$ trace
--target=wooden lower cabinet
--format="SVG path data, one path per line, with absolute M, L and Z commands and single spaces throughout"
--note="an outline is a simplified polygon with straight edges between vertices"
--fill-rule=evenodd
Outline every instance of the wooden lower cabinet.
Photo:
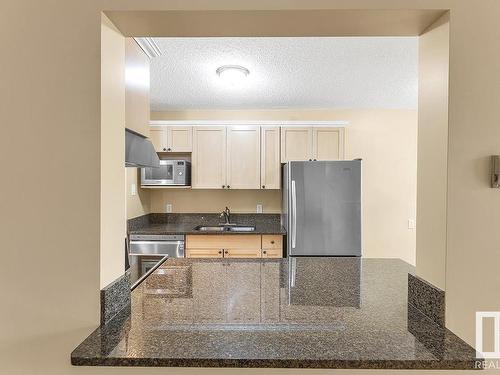
M 279 235 L 262 235 L 262 258 L 283 258 L 283 236 Z
M 201 248 L 189 249 L 190 248 L 186 249 L 186 257 L 189 258 L 222 258 L 223 256 L 223 250 L 221 249 L 209 249 L 211 248 L 205 249 Z
M 281 235 L 262 235 L 233 234 L 229 235 L 186 235 L 186 257 L 189 258 L 276 258 L 282 258 L 283 249 L 283 241 Z
M 224 249 L 224 258 L 260 258 L 261 256 L 261 249 L 259 248 L 257 249 Z
M 282 258 L 282 253 L 283 253 L 282 249 L 262 249 L 262 258 Z

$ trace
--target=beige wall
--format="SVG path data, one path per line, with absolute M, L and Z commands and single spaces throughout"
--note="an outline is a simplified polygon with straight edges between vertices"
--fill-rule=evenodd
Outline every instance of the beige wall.
M 417 110 L 366 110 L 364 111 L 343 111 L 338 114 L 339 118 L 346 118 L 351 122 L 348 127 L 346 143 L 346 159 L 363 158 L 363 217 L 364 253 L 366 257 L 400 258 L 415 266 L 415 229 L 409 229 L 408 220 L 416 220 L 416 186 L 417 152 Z
M 127 181 L 126 182 L 126 190 L 127 198 L 126 203 L 127 215 L 127 219 L 128 219 L 147 214 L 151 212 L 151 200 L 150 191 L 147 189 L 140 189 L 140 169 L 136 168 L 126 168 Z M 136 195 L 132 195 L 132 184 L 135 184 L 137 193 Z
M 420 37 L 419 44 L 419 104 L 418 147 L 417 236 L 417 274 L 441 289 L 445 290 L 447 205 L 446 199 L 447 191 L 448 123 L 449 47 L 449 14 L 445 14 Z
M 230 207 L 231 211 L 235 213 L 256 213 L 256 204 L 262 204 L 264 213 L 281 213 L 281 194 L 280 190 L 200 190 L 196 189 L 188 190 L 177 189 L 173 190 L 165 189 L 152 189 L 151 196 L 151 208 L 152 212 L 165 212 L 165 206 L 168 202 L 173 204 L 173 212 L 182 212 L 215 213 L 222 212 L 225 206 Z
M 126 178 L 124 164 L 125 150 L 123 125 L 125 121 L 125 84 L 124 80 L 125 58 L 125 39 L 107 18 L 103 16 L 101 51 L 102 61 L 101 75 L 102 79 L 101 96 L 101 197 L 100 266 L 101 275 L 100 282 L 101 288 L 109 284 L 124 273 L 124 239 L 126 235 L 125 226 L 125 189 L 124 182 Z
M 500 51 L 498 41 L 500 37 L 500 25 L 497 17 L 500 12 L 500 1 L 486 1 L 481 3 L 481 7 L 459 7 L 451 11 L 450 32 L 450 82 L 448 164 L 446 287 L 446 318 L 447 326 L 468 342 L 473 343 L 475 335 L 475 311 L 500 311 L 500 299 L 498 295 L 500 280 L 499 264 L 500 260 L 500 191 L 490 188 L 490 155 L 500 153 L 500 128 L 499 81 Z
M 217 120 L 345 120 L 350 122 L 346 132 L 346 159 L 362 158 L 364 162 L 363 171 L 363 194 L 364 256 L 369 257 L 379 257 L 400 258 L 411 264 L 415 265 L 415 229 L 408 229 L 408 219 L 415 220 L 416 212 L 417 110 L 297 110 L 213 111 L 192 111 L 152 112 L 151 118 L 157 120 L 194 120 L 198 119 Z M 220 212 L 226 204 L 235 212 L 255 212 L 257 203 L 263 203 L 264 212 L 280 212 L 281 202 L 280 191 L 272 191 L 174 190 L 154 190 L 151 194 L 153 212 L 165 212 L 165 203 L 173 203 L 173 212 Z
M 168 0 L 101 0 L 71 2 L 59 0 L 44 2 L 25 0 L 3 0 L 0 15 L 0 42 L 2 46 L 0 103 L 4 104 L 0 113 L 0 124 L 8 127 L 0 141 L 0 160 L 10 164 L 14 155 L 16 165 L 31 165 L 34 154 L 20 150 L 36 150 L 37 159 L 44 161 L 44 168 L 29 174 L 22 168 L 12 168 L 2 181 L 0 234 L 2 239 L 2 263 L 10 265 L 0 272 L 0 294 L 3 298 L 0 313 L 0 374 L 143 374 L 164 373 L 166 369 L 116 368 L 75 368 L 70 366 L 69 353 L 99 322 L 100 136 L 100 12 L 104 9 L 221 9 L 314 7 L 319 9 L 330 8 L 452 8 L 450 28 L 450 81 L 448 175 L 448 249 L 446 266 L 447 318 L 449 328 L 473 344 L 474 310 L 500 310 L 500 302 L 497 296 L 500 275 L 497 268 L 500 261 L 499 194 L 488 187 L 488 155 L 500 152 L 500 137 L 498 95 L 498 80 L 500 25 L 498 21 L 500 3 L 496 0 L 316 0 L 300 2 L 256 0 L 252 2 L 216 0 L 204 5 L 191 1 L 175 2 Z M 232 373 L 301 374 L 308 370 L 168 369 L 170 374 L 213 373 Z M 387 371 L 329 371 L 313 370 L 313 374 L 383 374 Z M 395 374 L 414 374 L 416 371 L 394 371 Z M 32 189 L 33 175 L 37 178 L 36 192 Z M 77 149 L 79 157 L 68 159 Z M 435 370 L 418 374 L 439 374 Z

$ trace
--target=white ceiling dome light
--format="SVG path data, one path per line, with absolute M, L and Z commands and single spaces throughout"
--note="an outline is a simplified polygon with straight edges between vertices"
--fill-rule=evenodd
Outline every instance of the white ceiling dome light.
M 231 86 L 237 86 L 242 84 L 250 73 L 248 69 L 242 66 L 238 65 L 224 65 L 217 68 L 216 73 L 220 78 L 223 82 Z

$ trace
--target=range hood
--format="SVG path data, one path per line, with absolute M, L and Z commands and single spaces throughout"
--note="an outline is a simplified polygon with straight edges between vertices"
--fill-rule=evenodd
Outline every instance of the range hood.
M 125 145 L 125 167 L 159 167 L 159 159 L 153 145 L 149 139 L 138 133 L 126 128 L 125 133 L 126 142 Z

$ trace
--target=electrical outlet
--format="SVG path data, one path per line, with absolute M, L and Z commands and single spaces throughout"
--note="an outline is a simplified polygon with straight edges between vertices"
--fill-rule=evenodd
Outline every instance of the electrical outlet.
M 261 204 L 257 204 L 256 208 L 256 212 L 258 213 L 262 213 L 263 211 L 263 205 Z
M 134 182 L 133 184 L 131 184 L 130 192 L 131 196 L 133 196 L 137 195 L 137 186 Z
M 408 229 L 416 229 L 416 223 L 414 219 L 408 219 Z
M 172 204 L 168 203 L 167 205 L 166 203 L 166 212 L 168 213 L 172 213 Z

